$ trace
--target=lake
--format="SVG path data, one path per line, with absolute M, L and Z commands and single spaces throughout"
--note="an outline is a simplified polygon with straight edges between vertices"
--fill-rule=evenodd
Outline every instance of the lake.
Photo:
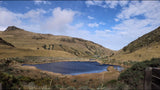
M 56 62 L 52 63 L 38 64 L 32 65 L 26 64 L 22 64 L 25 65 L 30 66 L 34 66 L 39 69 L 52 72 L 57 73 L 65 74 L 74 75 L 89 73 L 99 73 L 105 71 L 107 71 L 107 67 L 110 66 L 112 66 L 119 71 L 123 70 L 124 69 L 120 66 L 114 65 L 104 64 L 100 64 L 96 62 L 81 62 L 75 61 L 72 61 L 68 62 Z

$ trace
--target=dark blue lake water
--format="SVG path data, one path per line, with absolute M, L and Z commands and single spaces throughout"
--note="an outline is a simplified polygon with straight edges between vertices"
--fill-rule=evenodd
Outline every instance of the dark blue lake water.
M 39 69 L 53 72 L 58 73 L 64 74 L 75 75 L 87 73 L 99 73 L 105 71 L 107 71 L 107 67 L 110 66 L 112 66 L 119 71 L 123 70 L 124 69 L 120 66 L 115 65 L 101 64 L 100 64 L 96 62 L 82 62 L 72 61 L 70 62 L 58 62 L 50 63 L 42 64 L 28 65 L 30 66 L 34 66 L 38 68 Z M 25 64 L 23 65 L 27 65 L 29 64 Z

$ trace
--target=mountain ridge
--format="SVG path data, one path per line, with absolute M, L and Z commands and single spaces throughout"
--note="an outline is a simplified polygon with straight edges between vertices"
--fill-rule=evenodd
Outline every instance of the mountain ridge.
M 125 52 L 127 51 L 132 52 L 138 50 L 140 48 L 147 46 L 149 46 L 151 43 L 160 42 L 160 25 L 159 27 L 152 31 L 146 34 L 145 34 L 142 36 L 133 41 L 123 48 L 121 49 Z M 133 46 L 135 47 L 132 47 Z
M 77 38 L 66 36 L 62 36 L 47 34 L 43 34 L 30 32 L 20 28 L 18 28 L 14 26 L 9 26 L 5 31 L 4 30 L 0 36 L 5 40 L 13 44 L 15 47 L 23 49 L 41 50 L 52 51 L 62 51 L 67 52 L 79 57 L 93 57 L 108 56 L 112 54 L 113 52 L 113 51 L 104 47 L 103 46 L 88 40 L 80 39 L 82 38 Z
M 140 61 L 149 60 L 153 58 L 160 58 L 160 53 L 159 55 L 160 51 L 160 26 L 150 32 L 145 34 L 142 36 L 133 41 L 126 46 L 122 48 L 122 49 L 117 52 L 115 52 L 117 53 L 110 58 L 113 59 L 124 61 Z

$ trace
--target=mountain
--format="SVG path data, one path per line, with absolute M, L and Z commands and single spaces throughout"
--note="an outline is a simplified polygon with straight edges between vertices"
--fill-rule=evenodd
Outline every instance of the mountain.
M 41 50 L 46 52 L 59 51 L 60 51 L 72 54 L 73 56 L 80 57 L 92 57 L 107 56 L 111 55 L 113 52 L 113 51 L 102 46 L 91 41 L 85 40 L 80 38 L 76 38 L 65 36 L 60 36 L 48 34 L 43 34 L 30 32 L 14 26 L 9 26 L 5 31 L 1 32 L 0 37 L 1 37 L 5 40 L 13 44 L 16 48 L 21 49 L 28 49 L 37 51 L 41 51 Z M 64 54 L 60 55 L 63 56 L 63 55 Z
M 137 39 L 129 44 L 123 48 L 124 53 L 125 52 L 129 52 L 130 53 L 135 51 L 144 47 L 149 47 L 151 44 L 156 43 L 160 43 L 160 27 L 159 27 L 153 31 L 150 32 Z
M 134 61 L 138 60 L 138 61 L 154 58 L 160 58 L 160 27 L 159 27 L 154 30 L 144 35 L 133 41 L 123 48 L 121 49 L 123 50 L 118 51 L 118 53 L 113 56 L 112 59 L 115 58 L 113 59 L 120 60 L 136 60 Z

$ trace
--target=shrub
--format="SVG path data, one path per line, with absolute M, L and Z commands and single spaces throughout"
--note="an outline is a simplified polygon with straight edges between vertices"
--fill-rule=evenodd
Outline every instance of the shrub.
M 111 80 L 107 82 L 106 81 L 105 85 L 109 85 L 114 86 L 117 82 L 117 80 Z
M 123 83 L 118 82 L 117 84 L 116 82 L 116 86 L 115 90 L 124 90 L 126 87 L 127 86 Z
M 141 89 L 143 88 L 144 81 L 143 83 L 144 79 L 145 69 L 147 67 L 156 67 L 160 66 L 160 59 L 152 59 L 151 61 L 147 61 L 139 62 L 135 64 L 130 68 L 129 68 L 125 71 L 121 73 L 118 79 L 118 80 L 123 82 L 128 85 L 129 85 L 130 88 L 134 90 Z
M 2 89 L 6 90 L 17 89 L 22 88 L 20 85 L 20 81 L 15 77 L 6 73 L 4 73 L 0 72 L 0 81 L 2 84 Z
M 87 86 L 81 86 L 83 87 L 79 87 L 78 90 L 92 90 Z
M 67 90 L 76 90 L 76 88 L 71 86 L 70 86 L 65 89 Z

